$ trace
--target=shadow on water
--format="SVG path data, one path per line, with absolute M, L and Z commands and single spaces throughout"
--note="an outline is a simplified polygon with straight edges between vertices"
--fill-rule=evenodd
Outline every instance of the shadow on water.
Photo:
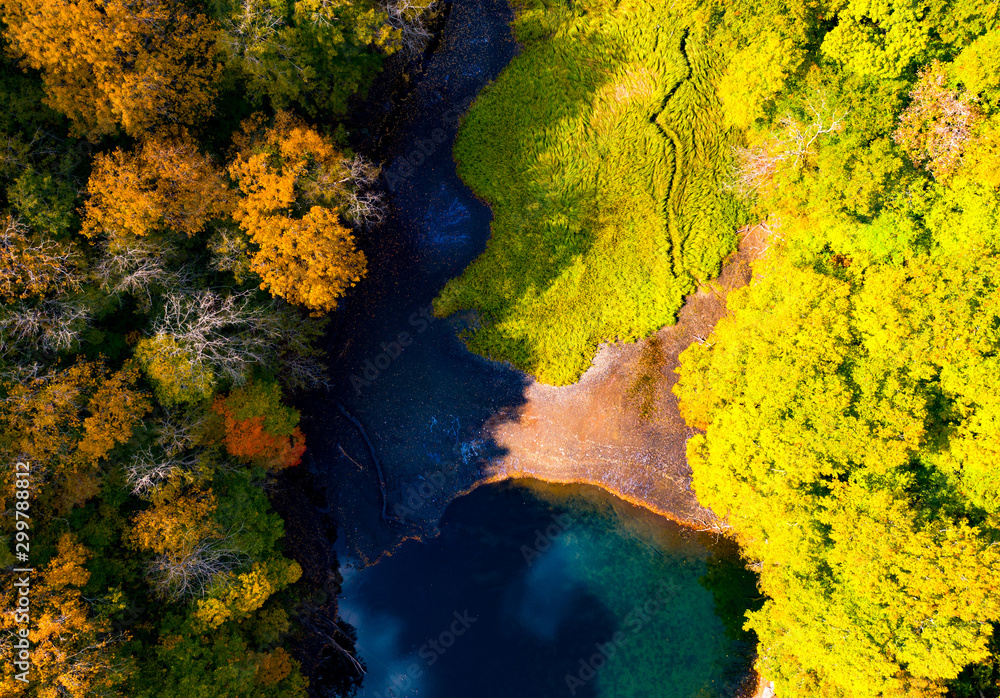
M 327 349 L 334 388 L 310 406 L 307 428 L 311 445 L 308 466 L 326 480 L 331 509 L 340 525 L 342 545 L 349 560 L 372 561 L 404 538 L 432 530 L 442 507 L 425 505 L 447 501 L 447 494 L 438 483 L 446 481 L 449 493 L 469 488 L 478 480 L 479 464 L 497 455 L 497 446 L 478 437 L 479 426 L 500 409 L 522 404 L 526 376 L 470 354 L 458 338 L 463 319 L 434 319 L 429 308 L 440 288 L 482 252 L 488 239 L 491 213 L 456 176 L 451 150 L 459 120 L 483 86 L 498 75 L 517 51 L 508 24 L 512 16 L 505 0 L 462 0 L 451 5 L 440 47 L 433 53 L 392 134 L 382 138 L 380 149 L 391 154 L 382 170 L 392 209 L 389 221 L 360 241 L 369 262 L 368 276 L 354 289 L 335 319 Z M 416 503 L 400 516 L 397 504 Z M 417 501 L 407 494 L 420 491 Z M 389 493 L 383 502 L 382 487 Z
M 596 488 L 519 482 L 485 486 L 453 502 L 442 519 L 440 536 L 425 542 L 408 542 L 376 566 L 346 572 L 341 613 L 358 631 L 357 647 L 369 670 L 358 696 L 522 698 L 582 697 L 733 698 L 745 673 L 748 657 L 715 614 L 712 595 L 699 583 L 713 558 L 710 541 L 659 517 L 650 516 Z

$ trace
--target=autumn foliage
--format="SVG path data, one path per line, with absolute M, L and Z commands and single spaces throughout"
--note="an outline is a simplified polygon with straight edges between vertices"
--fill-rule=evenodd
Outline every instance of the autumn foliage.
M 125 665 L 112 651 L 126 637 L 113 633 L 108 619 L 92 614 L 80 590 L 86 585 L 91 575 L 84 565 L 92 555 L 72 534 L 64 533 L 57 541 L 57 553 L 31 584 L 31 602 L 32 626 L 27 638 L 31 646 L 33 696 L 50 697 L 86 698 L 90 696 L 107 695 L 126 678 Z M 15 615 L 17 588 L 7 583 L 1 593 L 4 613 L 0 614 L 0 628 L 5 636 L 13 637 L 23 625 L 17 623 Z M 23 685 L 9 673 L 0 678 L 0 696 L 24 696 Z
M 299 418 L 298 412 L 281 404 L 280 388 L 273 383 L 255 382 L 245 387 L 236 389 L 227 397 L 217 396 L 212 409 L 224 422 L 224 444 L 229 454 L 246 461 L 256 462 L 271 469 L 281 469 L 298 465 L 306 449 L 304 435 L 296 425 Z
M 934 62 L 920 72 L 915 88 L 910 94 L 912 104 L 899 116 L 899 126 L 894 134 L 894 139 L 907 153 L 916 164 L 924 167 L 938 179 L 945 178 L 955 170 L 976 126 L 983 119 L 974 101 L 974 95 L 958 95 L 946 86 L 947 77 L 944 67 L 938 62 Z
M 207 18 L 172 0 L 4 0 L 0 3 L 11 53 L 42 73 L 49 105 L 70 117 L 75 133 L 93 138 L 116 132 L 119 123 L 129 134 L 140 134 L 159 124 L 189 124 L 208 113 L 212 96 L 211 82 L 217 77 L 214 32 Z
M 77 289 L 79 284 L 75 269 L 76 265 L 73 252 L 68 246 L 49 240 L 43 240 L 33 235 L 27 225 L 16 217 L 9 215 L 0 221 L 0 299 L 10 301 L 43 296 L 50 293 L 71 292 Z
M 276 115 L 273 127 L 265 128 L 260 118 L 248 120 L 236 142 L 240 152 L 228 170 L 241 191 L 234 216 L 258 248 L 252 257 L 251 269 L 262 278 L 261 288 L 318 313 L 334 309 L 340 296 L 364 276 L 367 258 L 355 246 L 352 232 L 340 221 L 351 200 L 351 171 L 345 158 L 320 134 L 289 114 L 283 112 Z
M 140 236 L 165 228 L 192 235 L 200 231 L 209 220 L 227 214 L 229 206 L 229 192 L 219 172 L 208 157 L 198 152 L 196 145 L 184 138 L 146 140 L 136 152 L 126 153 L 120 149 L 96 156 L 88 187 L 90 198 L 86 204 L 83 234 L 92 236 L 102 233 L 117 237 L 129 233 Z
M 364 260 L 347 227 L 378 218 L 377 168 L 359 158 L 345 159 L 326 138 L 286 114 L 241 131 L 239 121 L 279 96 L 309 93 L 312 106 L 329 93 L 339 105 L 377 71 L 382 59 L 371 39 L 384 21 L 380 0 L 306 3 L 301 12 L 324 13 L 322 41 L 306 36 L 288 56 L 277 44 L 299 2 L 204 3 L 185 0 L 0 0 L 0 291 L 0 512 L 0 565 L 8 574 L 0 596 L 0 694 L 42 698 L 305 697 L 308 683 L 297 659 L 281 647 L 302 611 L 294 602 L 316 586 L 311 578 L 295 589 L 303 569 L 283 553 L 284 522 L 269 504 L 262 473 L 298 464 L 305 449 L 298 413 L 282 404 L 282 391 L 321 385 L 327 380 L 316 343 L 324 323 L 256 286 L 315 310 L 326 308 L 364 273 Z M 290 89 L 269 89 L 263 103 L 251 101 L 259 54 L 293 74 Z M 252 50 L 223 66 L 219 41 L 257 41 Z M 247 37 L 239 26 L 217 24 L 258 6 L 262 20 Z M 14 566 L 31 569 L 29 598 L 11 584 Z M 15 666 L 21 651 L 30 656 L 29 671 Z M 234 159 L 242 164 L 237 178 L 225 169 Z M 274 375 L 282 387 L 251 378 Z
M 9 462 L 24 458 L 38 464 L 38 474 L 54 480 L 78 482 L 94 472 L 99 461 L 107 457 L 116 446 L 127 441 L 151 407 L 147 394 L 135 388 L 138 377 L 138 366 L 130 361 L 119 371 L 112 373 L 99 363 L 80 361 L 67 368 L 31 379 L 5 385 L 6 401 L 0 416 L 0 451 Z

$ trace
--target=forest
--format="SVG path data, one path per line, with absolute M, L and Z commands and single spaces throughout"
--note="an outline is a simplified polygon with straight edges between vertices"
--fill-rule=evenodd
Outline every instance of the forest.
M 770 243 L 750 285 L 729 296 L 727 317 L 682 355 L 677 392 L 686 421 L 701 431 L 687 443 L 698 499 L 728 520 L 768 600 L 747 622 L 759 638 L 758 667 L 782 696 L 996 696 L 1000 685 L 997 590 L 1000 579 L 1000 505 L 997 356 L 1000 339 L 997 134 L 1000 42 L 995 5 L 958 2 L 831 5 L 821 11 L 803 5 L 727 8 L 722 20 L 739 44 L 718 84 L 724 110 L 745 138 L 733 151 L 731 188 L 742 194 Z
M 283 522 L 268 501 L 276 475 L 300 464 L 307 445 L 290 399 L 329 380 L 317 345 L 327 314 L 367 270 L 354 236 L 385 213 L 375 166 L 349 150 L 339 123 L 353 94 L 364 91 L 389 55 L 414 50 L 425 34 L 426 4 L 297 2 L 186 3 L 175 0 L 16 0 L 0 2 L 3 53 L 0 124 L 0 426 L 2 537 L 0 563 L 7 571 L 2 591 L 0 696 L 302 696 L 308 683 L 286 645 L 302 616 L 302 569 L 285 550 Z
M 745 618 L 758 643 L 756 668 L 784 698 L 1000 698 L 1000 238 L 1000 5 L 979 0 L 800 1 L 692 0 L 512 0 L 520 53 L 464 116 L 454 150 L 458 173 L 494 211 L 489 247 L 434 302 L 438 316 L 473 310 L 479 318 L 463 336 L 469 349 L 557 386 L 579 380 L 602 342 L 638 340 L 673 322 L 687 295 L 708 284 L 751 226 L 768 242 L 750 284 L 730 295 L 724 320 L 682 354 L 675 394 L 692 433 L 686 448 L 698 500 L 720 516 L 757 578 L 764 604 Z M 345 122 L 391 56 L 418 57 L 432 37 L 436 9 L 429 0 L 0 0 L 0 458 L 0 564 L 9 580 L 0 592 L 0 696 L 267 697 L 308 696 L 309 683 L 291 647 L 302 626 L 302 599 L 311 593 L 269 496 L 279 478 L 301 465 L 307 447 L 296 397 L 331 382 L 320 346 L 326 323 L 369 268 L 358 241 L 388 215 L 378 164 L 353 151 Z M 334 625 L 326 639 L 347 656 L 351 635 Z M 15 656 L 30 642 L 30 692 Z M 30 605 L 14 582 L 30 567 Z

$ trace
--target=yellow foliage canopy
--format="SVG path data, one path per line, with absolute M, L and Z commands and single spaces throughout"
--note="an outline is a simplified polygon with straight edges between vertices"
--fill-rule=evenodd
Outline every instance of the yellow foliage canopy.
M 158 124 L 191 124 L 208 112 L 212 96 L 211 85 L 220 70 L 215 62 L 215 36 L 208 19 L 173 0 L 1 0 L 0 5 L 12 53 L 33 68 L 41 70 L 49 105 L 71 117 L 75 134 L 94 138 L 115 132 L 120 123 L 129 134 L 139 134 Z
M 98 462 L 116 446 L 129 440 L 133 429 L 151 407 L 147 395 L 134 387 L 138 374 L 137 367 L 129 361 L 120 371 L 110 375 L 100 364 L 81 361 L 67 368 L 39 377 L 5 385 L 7 399 L 0 413 L 0 453 L 4 453 L 7 460 L 29 460 L 36 475 L 46 479 L 61 479 L 65 486 L 82 478 L 81 473 L 94 473 Z M 14 491 L 5 485 L 4 493 Z
M 119 149 L 96 157 L 88 186 L 90 198 L 85 207 L 83 233 L 91 237 L 102 232 L 116 237 L 129 233 L 142 236 L 162 227 L 193 235 L 200 231 L 209 220 L 229 212 L 229 192 L 219 172 L 208 157 L 198 152 L 196 146 L 186 139 L 167 140 L 150 138 L 136 153 L 126 153 Z
M 103 695 L 123 679 L 123 664 L 113 655 L 113 644 L 124 637 L 111 638 L 109 622 L 89 616 L 87 606 L 78 588 L 86 584 L 91 574 L 82 566 L 90 556 L 89 551 L 68 533 L 62 535 L 57 544 L 57 554 L 41 572 L 41 579 L 34 579 L 31 588 L 31 627 L 28 637 L 31 647 L 31 683 L 34 695 L 44 698 L 70 697 L 75 698 Z M 14 679 L 9 661 L 0 678 L 0 696 L 23 696 L 23 684 Z M 0 632 L 15 632 L 24 625 L 17 622 L 15 612 L 0 613 Z M 4 588 L 1 599 L 4 609 L 16 609 L 18 588 L 8 584 Z
M 174 557 L 182 557 L 192 551 L 204 538 L 217 535 L 220 531 L 213 518 L 216 507 L 215 495 L 209 490 L 204 492 L 196 492 L 183 495 L 172 501 L 160 501 L 152 508 L 137 514 L 133 522 L 132 537 L 137 547 L 159 554 L 168 554 Z
M 365 255 L 356 249 L 351 231 L 341 223 L 339 216 L 348 194 L 350 173 L 343 157 L 318 133 L 286 113 L 278 113 L 273 127 L 264 129 L 259 118 L 244 123 L 243 133 L 236 139 L 240 152 L 228 171 L 238 183 L 241 195 L 234 215 L 259 249 L 252 257 L 252 268 L 262 279 L 261 287 L 291 302 L 303 305 L 318 313 L 336 308 L 338 298 L 366 272 Z
M 84 433 L 78 447 L 79 453 L 85 458 L 93 462 L 105 457 L 117 444 L 130 440 L 134 428 L 151 406 L 148 397 L 132 389 L 139 376 L 138 366 L 133 362 L 129 362 L 123 369 L 105 380 L 98 386 L 88 403 L 89 416 L 84 419 L 83 424 Z
M 214 628 L 229 620 L 241 618 L 262 607 L 270 596 L 301 578 L 302 570 L 298 562 L 285 560 L 275 560 L 267 563 L 255 563 L 249 571 L 238 575 L 227 584 L 223 592 L 217 597 L 199 600 L 194 616 L 209 628 Z

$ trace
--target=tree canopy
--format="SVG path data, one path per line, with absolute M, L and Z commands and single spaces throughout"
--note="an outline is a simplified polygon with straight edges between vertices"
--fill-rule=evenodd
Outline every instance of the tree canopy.
M 683 352 L 676 391 L 685 420 L 701 431 L 687 443 L 698 499 L 725 518 L 757 570 L 767 602 L 747 620 L 760 639 L 758 667 L 782 696 L 996 696 L 996 585 L 1000 575 L 1000 483 L 994 474 L 1000 440 L 995 357 L 1000 339 L 1000 245 L 995 226 L 1000 197 L 993 143 L 995 103 L 982 61 L 991 49 L 997 10 L 972 3 L 891 5 L 835 7 L 836 25 L 817 23 L 800 42 L 805 61 L 744 125 L 747 145 L 736 148 L 733 183 L 761 220 L 769 245 L 751 284 L 727 297 L 728 314 L 709 337 Z M 722 86 L 743 68 L 733 61 Z

